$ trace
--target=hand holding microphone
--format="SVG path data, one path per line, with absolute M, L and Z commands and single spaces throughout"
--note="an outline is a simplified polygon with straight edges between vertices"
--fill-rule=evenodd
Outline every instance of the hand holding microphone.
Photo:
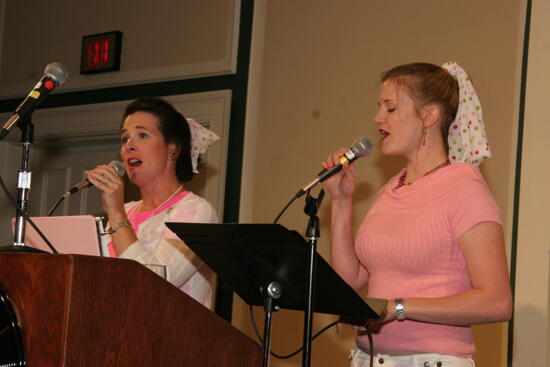
M 337 152 L 338 157 L 330 158 L 324 163 L 328 166 L 317 174 L 318 175 L 308 183 L 296 194 L 296 198 L 300 197 L 306 193 L 311 188 L 342 170 L 344 166 L 347 166 L 359 158 L 368 155 L 372 152 L 372 144 L 370 140 L 364 136 L 355 140 L 353 144 L 350 148 L 341 150 Z
M 277 223 L 289 206 L 298 198 L 304 195 L 308 190 L 339 172 L 346 166 L 348 166 L 358 158 L 369 155 L 372 151 L 372 144 L 370 140 L 364 136 L 355 140 L 353 144 L 350 148 L 340 150 L 324 162 L 326 168 L 319 172 L 317 176 L 300 189 L 281 211 L 276 217 L 273 223 Z M 335 190 L 329 188 L 329 191 L 334 200 L 335 195 L 334 194 Z M 352 186 L 354 183 L 353 179 Z
M 336 200 L 340 198 L 350 197 L 353 193 L 356 185 L 356 180 L 355 165 L 351 164 L 347 164 L 342 166 L 338 173 L 326 180 L 324 184 L 324 188 L 330 195 L 331 200 Z M 338 164 L 340 157 L 345 154 L 346 149 L 342 148 L 329 155 L 322 163 L 323 167 L 328 167 L 329 169 Z
M 88 188 L 94 185 L 90 180 L 84 179 L 75 185 L 61 196 L 59 200 L 55 203 L 46 216 L 51 216 L 62 201 L 72 194 Z M 125 166 L 123 162 L 114 160 L 107 165 L 113 168 L 118 176 L 122 177 L 125 173 Z
M 77 192 L 88 188 L 94 185 L 89 179 L 85 179 L 74 185 L 70 190 L 69 190 L 63 195 L 66 197 Z M 123 177 L 125 173 L 125 166 L 123 162 L 117 160 L 113 160 L 107 165 L 114 169 L 116 173 L 119 177 Z

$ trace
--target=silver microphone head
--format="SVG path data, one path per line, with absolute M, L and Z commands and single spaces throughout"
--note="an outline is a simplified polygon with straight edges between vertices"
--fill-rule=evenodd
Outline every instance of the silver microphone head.
M 118 160 L 112 160 L 108 165 L 114 168 L 116 172 L 120 177 L 124 176 L 126 171 L 124 163 Z
M 44 71 L 44 73 L 51 77 L 53 79 L 54 79 L 58 86 L 63 84 L 69 77 L 68 72 L 64 66 L 60 63 L 55 62 L 47 65 Z
M 370 140 L 368 138 L 364 137 L 359 137 L 361 138 L 356 139 L 353 144 L 351 148 L 351 149 L 357 158 L 370 155 L 372 151 L 372 144 Z

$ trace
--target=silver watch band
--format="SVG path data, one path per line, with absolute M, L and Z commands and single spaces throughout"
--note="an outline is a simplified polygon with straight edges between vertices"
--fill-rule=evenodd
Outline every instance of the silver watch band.
M 398 298 L 394 300 L 395 304 L 395 306 L 396 316 L 398 321 L 402 321 L 406 319 L 406 314 L 404 305 L 403 300 L 402 298 Z

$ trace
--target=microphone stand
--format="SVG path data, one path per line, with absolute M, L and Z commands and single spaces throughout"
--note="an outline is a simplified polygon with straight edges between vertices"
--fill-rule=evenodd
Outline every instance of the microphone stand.
M 22 147 L 21 169 L 18 174 L 18 183 L 17 204 L 16 217 L 14 235 L 14 239 L 12 245 L 0 247 L 0 252 L 28 252 L 43 253 L 44 251 L 25 245 L 24 241 L 25 235 L 25 225 L 26 221 L 24 217 L 21 213 L 28 214 L 28 202 L 31 186 L 30 156 L 31 152 L 31 147 L 34 137 L 34 126 L 29 116 L 27 119 L 18 121 L 17 125 L 22 131 L 21 139 Z
M 309 367 L 311 362 L 311 350 L 312 338 L 313 316 L 315 301 L 316 273 L 316 263 L 317 241 L 320 237 L 319 220 L 317 213 L 324 196 L 324 190 L 321 190 L 317 198 L 310 196 L 310 191 L 307 189 L 306 203 L 304 212 L 310 217 L 306 231 L 306 236 L 309 245 L 308 250 L 308 272 L 306 275 L 306 306 L 304 318 L 304 325 L 303 346 L 304 344 L 302 363 L 302 367 Z
M 263 358 L 262 367 L 269 367 L 269 362 L 271 339 L 272 313 L 278 311 L 279 307 L 276 302 L 280 297 L 282 293 L 282 288 L 281 284 L 277 281 L 271 281 L 263 290 L 262 288 L 262 293 L 264 293 L 264 325 L 263 348 Z

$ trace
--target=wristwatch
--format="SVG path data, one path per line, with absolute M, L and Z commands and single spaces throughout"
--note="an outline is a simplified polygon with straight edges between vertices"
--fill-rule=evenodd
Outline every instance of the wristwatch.
M 402 298 L 398 298 L 394 300 L 395 304 L 395 308 L 397 320 L 400 321 L 404 321 L 406 318 L 406 314 L 404 305 L 403 300 Z
M 109 235 L 115 232 L 119 229 L 125 227 L 132 227 L 132 225 L 130 221 L 127 218 L 122 221 L 116 223 L 111 226 L 110 227 L 110 228 L 105 231 L 104 234 L 108 234 Z

